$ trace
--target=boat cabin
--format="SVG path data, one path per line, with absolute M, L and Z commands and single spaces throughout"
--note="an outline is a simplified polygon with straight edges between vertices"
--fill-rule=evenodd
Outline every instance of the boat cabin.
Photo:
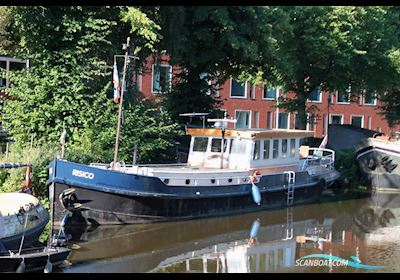
M 294 166 L 298 167 L 300 155 L 300 139 L 313 136 L 313 131 L 282 129 L 267 130 L 257 129 L 250 130 L 234 129 L 229 129 L 223 130 L 219 128 L 189 128 L 187 134 L 192 136 L 191 141 L 188 160 L 188 165 L 193 167 L 214 168 L 241 169 L 256 169 L 261 170 L 266 168 L 283 167 L 287 170 L 289 166 Z

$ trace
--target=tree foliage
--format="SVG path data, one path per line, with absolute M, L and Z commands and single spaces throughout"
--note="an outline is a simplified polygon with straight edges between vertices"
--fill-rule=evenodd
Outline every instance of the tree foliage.
M 2 107 L 1 121 L 4 126 L 17 141 L 22 144 L 28 142 L 31 135 L 35 134 L 35 140 L 38 145 L 46 143 L 57 143 L 63 129 L 67 130 L 66 158 L 84 162 L 95 161 L 111 161 L 115 139 L 116 121 L 118 106 L 112 99 L 112 68 L 113 56 L 122 52 L 121 47 L 130 33 L 132 26 L 123 22 L 122 18 L 129 9 L 125 7 L 89 6 L 73 6 L 29 7 L 7 7 L 13 15 L 13 25 L 7 27 L 10 31 L 7 38 L 19 47 L 12 53 L 22 58 L 30 59 L 31 65 L 28 70 L 13 71 L 10 77 L 12 85 L 7 91 L 9 98 Z M 139 103 L 134 97 L 130 100 L 138 103 L 132 107 L 140 111 L 140 115 L 133 117 L 128 116 L 135 111 L 127 106 L 125 112 L 125 126 L 133 130 L 138 126 L 140 131 L 150 121 L 157 118 L 159 126 L 155 127 L 151 138 L 137 137 L 133 140 L 143 146 L 155 145 L 159 152 L 169 148 L 174 142 L 168 143 L 166 133 L 175 134 L 174 126 L 169 121 L 165 113 L 158 115 L 147 105 Z M 143 30 L 149 27 L 144 19 L 136 18 L 135 26 L 139 26 L 142 33 L 138 35 L 142 43 L 149 40 Z M 121 158 L 131 157 L 132 147 L 124 146 L 132 140 L 126 138 L 120 153 Z M 142 157 L 147 161 L 157 160 L 157 154 L 146 152 Z M 126 96 L 131 97 L 136 93 L 129 87 Z M 146 120 L 153 113 L 151 120 Z
M 281 83 L 286 90 L 295 92 L 295 99 L 282 98 L 281 105 L 291 111 L 298 111 L 302 127 L 305 128 L 307 120 L 306 111 L 306 102 L 312 91 L 320 87 L 324 90 L 344 90 L 350 87 L 353 94 L 358 94 L 364 89 L 371 91 L 377 90 L 382 92 L 388 89 L 397 74 L 388 55 L 392 49 L 398 45 L 398 38 L 394 32 L 393 17 L 388 17 L 388 9 L 384 7 L 331 7 L 313 6 L 299 7 L 283 7 L 284 11 L 290 18 L 291 31 L 283 36 L 278 50 L 282 58 L 280 65 Z
M 176 120 L 179 113 L 212 111 L 222 103 L 218 98 L 214 98 L 204 93 L 214 90 L 228 78 L 233 77 L 241 81 L 260 82 L 262 76 L 267 77 L 272 80 L 274 76 L 274 66 L 277 59 L 275 55 L 276 41 L 272 33 L 279 34 L 284 28 L 284 22 L 278 9 L 274 7 L 227 6 L 162 6 L 158 7 L 142 7 L 143 11 L 147 13 L 161 28 L 160 33 L 160 39 L 155 45 L 159 51 L 165 50 L 171 56 L 170 63 L 183 70 L 178 74 L 171 92 L 166 95 L 165 107 Z

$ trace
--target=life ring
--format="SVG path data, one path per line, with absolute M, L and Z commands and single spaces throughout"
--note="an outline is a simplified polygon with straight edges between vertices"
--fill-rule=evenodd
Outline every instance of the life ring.
M 258 170 L 254 170 L 251 176 L 250 177 L 250 181 L 253 183 L 257 183 L 259 180 L 259 178 L 257 177 L 261 176 L 261 172 Z

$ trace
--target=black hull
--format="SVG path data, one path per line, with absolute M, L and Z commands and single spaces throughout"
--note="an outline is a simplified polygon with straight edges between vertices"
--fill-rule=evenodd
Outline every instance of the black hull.
M 360 170 L 363 175 L 367 184 L 372 190 L 379 191 L 387 191 L 400 192 L 400 154 L 396 155 L 393 153 L 387 153 L 383 151 L 377 150 L 371 146 L 366 145 L 358 150 L 356 154 L 357 158 L 357 162 Z M 385 162 L 389 162 L 392 168 L 388 168 Z M 385 161 L 385 157 L 387 160 Z
M 25 272 L 28 272 L 41 270 L 43 271 L 45 267 L 48 260 L 52 263 L 53 267 L 60 265 L 64 260 L 66 260 L 71 250 L 67 248 L 59 248 L 55 249 L 52 249 L 48 251 L 44 249 L 34 249 L 26 250 L 22 251 L 19 257 L 16 256 L 12 257 L 7 254 L 0 255 L 0 273 L 9 272 L 16 272 L 23 259 L 25 264 Z
M 251 192 L 245 195 L 199 198 L 175 199 L 160 197 L 150 197 L 132 196 L 109 193 L 81 188 L 73 186 L 77 198 L 76 202 L 83 205 L 81 209 L 74 212 L 71 222 L 87 224 L 128 224 L 161 222 L 202 218 L 231 215 L 265 210 L 282 208 L 287 206 L 287 194 L 285 190 L 272 192 L 265 192 L 261 193 L 262 198 L 261 205 L 255 204 L 252 197 Z M 326 186 L 316 185 L 312 187 L 296 188 L 293 203 L 293 205 L 303 204 L 317 202 Z M 63 208 L 56 198 L 54 204 L 54 215 L 53 220 L 56 225 L 61 221 L 64 215 Z M 55 183 L 54 197 L 58 197 L 68 186 L 63 184 Z

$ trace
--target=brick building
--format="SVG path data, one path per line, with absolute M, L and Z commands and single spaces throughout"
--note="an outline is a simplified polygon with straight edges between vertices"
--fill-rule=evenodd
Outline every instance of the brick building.
M 229 117 L 233 117 L 237 120 L 236 127 L 260 128 L 287 128 L 294 129 L 298 128 L 296 121 L 296 113 L 290 112 L 286 112 L 283 108 L 278 109 L 274 107 L 277 101 L 277 97 L 284 94 L 281 88 L 268 88 L 261 85 L 252 85 L 248 83 L 243 84 L 233 79 L 228 79 L 220 88 L 218 91 L 213 93 L 224 101 L 221 110 L 227 112 Z M 307 129 L 315 132 L 315 137 L 322 137 L 327 133 L 328 124 L 351 124 L 360 127 L 378 131 L 385 133 L 390 133 L 390 129 L 387 122 L 379 109 L 380 102 L 372 92 L 366 92 L 355 100 L 350 100 L 349 95 L 345 92 L 336 91 L 330 92 L 315 90 L 312 94 L 307 106 L 315 105 L 318 109 L 309 117 L 312 121 L 307 125 Z M 155 98 L 171 88 L 171 81 L 179 69 L 168 64 L 168 56 L 164 55 L 157 59 L 149 57 L 145 68 L 139 78 L 139 89 L 143 96 L 150 99 Z M 291 93 L 287 93 L 289 97 Z

